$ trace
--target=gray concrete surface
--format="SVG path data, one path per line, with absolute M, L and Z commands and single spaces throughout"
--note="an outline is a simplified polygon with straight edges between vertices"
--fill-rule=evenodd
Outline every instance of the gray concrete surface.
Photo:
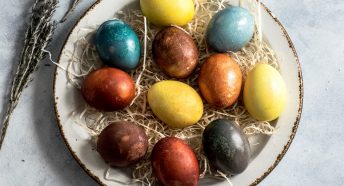
M 260 185 L 344 185 L 344 166 L 342 158 L 344 153 L 343 136 L 344 96 L 344 0 L 262 0 L 272 10 L 285 26 L 293 41 L 298 52 L 302 65 L 305 86 L 304 107 L 301 122 L 295 139 L 286 155 L 274 171 L 263 181 Z M 81 169 L 71 156 L 64 143 L 57 127 L 53 110 L 52 89 L 54 66 L 44 66 L 50 62 L 44 61 L 34 76 L 34 80 L 24 92 L 13 116 L 3 148 L 0 152 L 0 185 L 29 185 L 65 186 L 74 185 L 97 185 L 94 181 Z M 21 48 L 25 26 L 33 0 L 9 0 L 1 2 L 0 21 L 0 109 L 2 117 L 4 110 L 1 106 L 5 104 L 14 67 L 18 60 Z M 90 0 L 84 0 L 66 24 L 59 24 L 51 48 L 55 60 L 68 33 L 78 16 L 93 2 Z M 61 0 L 55 19 L 60 19 L 69 4 L 69 0 Z

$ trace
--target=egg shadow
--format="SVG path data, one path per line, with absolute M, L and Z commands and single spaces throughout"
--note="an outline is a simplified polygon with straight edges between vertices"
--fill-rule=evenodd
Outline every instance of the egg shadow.
M 270 135 L 260 134 L 256 135 L 253 135 L 248 137 L 250 143 L 251 153 L 250 157 L 250 161 L 253 161 L 260 153 L 264 148 L 270 139 L 271 137 Z M 276 126 L 278 119 L 277 119 L 270 122 L 271 126 L 276 127 Z
M 225 183 L 225 180 L 221 180 L 213 178 L 208 178 L 204 179 L 200 179 L 199 184 L 200 185 L 216 185 L 221 183 Z
M 90 140 L 89 139 L 88 143 L 82 145 L 81 148 L 81 152 L 79 153 L 86 155 L 82 158 L 87 159 L 86 162 L 87 162 L 87 166 L 89 166 L 97 170 L 103 169 L 104 169 L 104 172 L 107 170 L 103 168 L 105 168 L 107 167 L 105 163 L 102 165 L 103 162 L 100 163 L 96 161 L 102 160 L 101 156 L 98 153 L 96 149 L 96 144 L 95 144 Z M 96 154 L 97 158 L 91 157 L 92 156 L 87 156 L 88 152 L 89 154 L 91 150 L 92 152 L 92 153 Z

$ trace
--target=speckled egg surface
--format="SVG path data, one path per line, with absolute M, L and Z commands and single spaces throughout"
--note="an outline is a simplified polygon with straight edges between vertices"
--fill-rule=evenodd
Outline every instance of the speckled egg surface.
M 250 12 L 243 8 L 234 6 L 231 6 L 227 8 L 220 11 L 216 14 L 214 16 L 209 23 L 207 29 L 206 36 L 207 44 L 217 51 L 219 52 L 234 51 L 238 51 L 248 43 L 252 37 L 254 32 L 254 18 Z
M 98 29 L 95 36 L 96 42 L 96 47 L 102 61 L 107 65 L 112 67 L 116 67 L 126 71 L 133 69 L 138 65 L 140 57 L 141 48 L 139 39 L 137 35 L 133 29 L 127 24 L 120 20 L 108 20 L 101 25 Z
M 231 175 L 235 175 L 240 173 L 244 171 L 247 167 L 249 163 L 250 155 L 250 145 L 248 140 L 246 136 L 240 127 L 232 121 L 225 119 L 217 119 L 208 124 L 203 133 L 202 142 L 204 151 L 207 158 L 212 166 L 218 170 Z
M 239 66 L 229 55 L 225 54 L 221 54 L 217 53 L 219 54 L 214 54 L 208 57 L 204 63 L 203 63 L 199 74 L 198 83 L 202 95 L 208 103 L 212 106 L 219 108 L 225 108 L 231 106 L 236 101 L 239 96 L 242 84 L 242 74 Z

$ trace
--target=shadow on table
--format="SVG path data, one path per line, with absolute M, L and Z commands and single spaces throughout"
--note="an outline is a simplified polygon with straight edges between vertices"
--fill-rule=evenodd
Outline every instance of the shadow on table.
M 33 86 L 35 98 L 34 96 L 33 106 L 35 115 L 33 116 L 36 129 L 36 133 L 43 156 L 45 162 L 49 162 L 48 166 L 53 170 L 54 174 L 52 177 L 58 177 L 58 180 L 63 180 L 62 182 L 65 186 L 84 185 L 97 185 L 82 169 L 73 158 L 63 140 L 58 127 L 54 111 L 53 88 L 53 82 L 55 70 L 56 67 L 48 61 L 46 56 L 46 59 L 42 61 L 38 71 L 35 74 Z M 73 26 L 82 13 L 77 16 L 73 15 L 69 16 L 67 21 L 61 24 L 58 24 L 55 32 L 54 39 L 48 49 L 52 52 L 53 59 L 57 60 L 64 42 Z M 86 5 L 83 11 L 79 12 L 84 12 L 87 7 Z
M 17 30 L 13 33 L 14 35 L 15 40 L 14 49 L 17 49 L 15 53 L 13 53 L 12 59 L 9 60 L 12 67 L 12 68 L 10 72 L 11 73 L 5 74 L 5 82 L 9 83 L 3 87 L 7 87 L 4 94 L 6 98 L 4 100 L 4 104 L 2 104 L 2 108 L 0 115 L 1 120 L 0 127 L 1 128 L 4 117 L 7 110 L 11 87 L 12 80 L 15 73 L 21 56 L 19 55 L 21 54 L 24 43 L 25 33 L 27 27 L 27 24 L 26 24 L 19 26 Z M 31 10 L 32 9 L 28 8 L 27 11 L 23 11 L 22 14 L 16 16 L 21 17 L 23 17 L 22 18 L 28 21 L 30 18 L 30 14 Z M 31 7 L 35 0 L 29 0 L 25 1 L 24 6 L 25 7 Z

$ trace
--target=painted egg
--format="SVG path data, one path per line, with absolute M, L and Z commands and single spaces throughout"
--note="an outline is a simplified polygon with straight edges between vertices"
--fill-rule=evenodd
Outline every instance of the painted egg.
M 193 88 L 186 84 L 178 81 L 165 80 L 154 84 L 148 91 L 147 97 L 149 105 L 153 112 L 159 119 L 172 128 L 183 128 L 195 124 L 201 117 L 203 113 L 203 105 L 202 100 L 198 94 Z
M 207 29 L 206 34 L 206 38 L 207 44 L 217 51 L 220 52 L 233 51 L 237 51 L 244 47 L 251 39 L 253 35 L 254 31 L 254 17 L 246 9 L 239 7 L 235 6 L 231 6 L 222 10 L 215 14 L 209 23 Z
M 167 137 L 160 140 L 154 147 L 152 151 L 151 162 L 153 169 L 154 174 L 163 185 L 168 186 L 178 186 L 176 185 L 185 186 L 197 186 L 199 179 L 199 165 L 195 154 L 191 148 L 187 143 L 182 140 L 175 137 Z
M 158 26 L 164 26 L 177 25 L 181 26 L 185 25 L 192 20 L 195 11 L 194 8 L 193 0 L 172 0 L 174 1 L 168 0 L 140 0 L 140 4 L 143 14 L 147 17 L 149 21 Z
M 287 92 L 285 83 L 279 72 L 271 66 L 266 64 L 257 64 L 248 74 L 245 82 L 243 98 L 245 107 L 251 115 L 254 118 L 261 121 L 270 121 L 275 119 L 280 116 L 286 106 Z
M 161 30 L 155 37 L 152 48 L 153 56 L 154 60 L 158 65 L 163 72 L 171 77 L 180 78 L 185 78 L 191 74 L 195 68 L 197 64 L 198 58 L 198 49 L 191 36 L 186 33 L 182 30 L 178 28 L 173 26 L 169 26 Z
M 233 104 L 237 99 L 240 93 L 242 82 L 242 74 L 238 64 L 229 56 L 225 54 L 214 54 L 208 57 L 201 67 L 200 74 L 198 80 L 199 87 L 201 91 L 202 95 L 209 104 L 215 107 L 224 108 L 229 106 Z
M 125 167 L 133 164 L 137 162 L 144 157 L 147 151 L 148 145 L 148 139 L 143 129 L 133 123 L 125 121 L 121 121 L 113 123 L 108 126 L 102 131 L 98 137 L 97 144 L 97 150 L 102 157 L 109 165 L 117 167 Z
M 124 108 L 130 104 L 133 99 L 135 95 L 135 87 L 134 82 L 130 76 L 125 72 L 121 70 L 114 68 L 108 67 L 98 69 L 88 74 L 83 83 L 81 88 L 82 94 L 86 102 L 91 106 L 99 110 L 106 111 L 113 111 L 118 110 Z
M 120 20 L 109 20 L 100 25 L 95 35 L 96 47 L 100 57 L 105 64 L 109 66 L 118 68 L 127 71 L 135 68 L 139 64 L 140 54 L 141 48 L 139 39 L 134 30 L 127 24 Z
M 248 140 L 246 136 L 243 132 L 240 127 L 233 122 L 229 120 L 223 119 L 217 119 L 208 124 L 203 133 L 202 143 L 205 154 L 211 165 L 218 170 L 227 174 L 234 175 L 238 174 L 244 171 L 247 167 L 249 163 L 250 155 L 250 146 Z

